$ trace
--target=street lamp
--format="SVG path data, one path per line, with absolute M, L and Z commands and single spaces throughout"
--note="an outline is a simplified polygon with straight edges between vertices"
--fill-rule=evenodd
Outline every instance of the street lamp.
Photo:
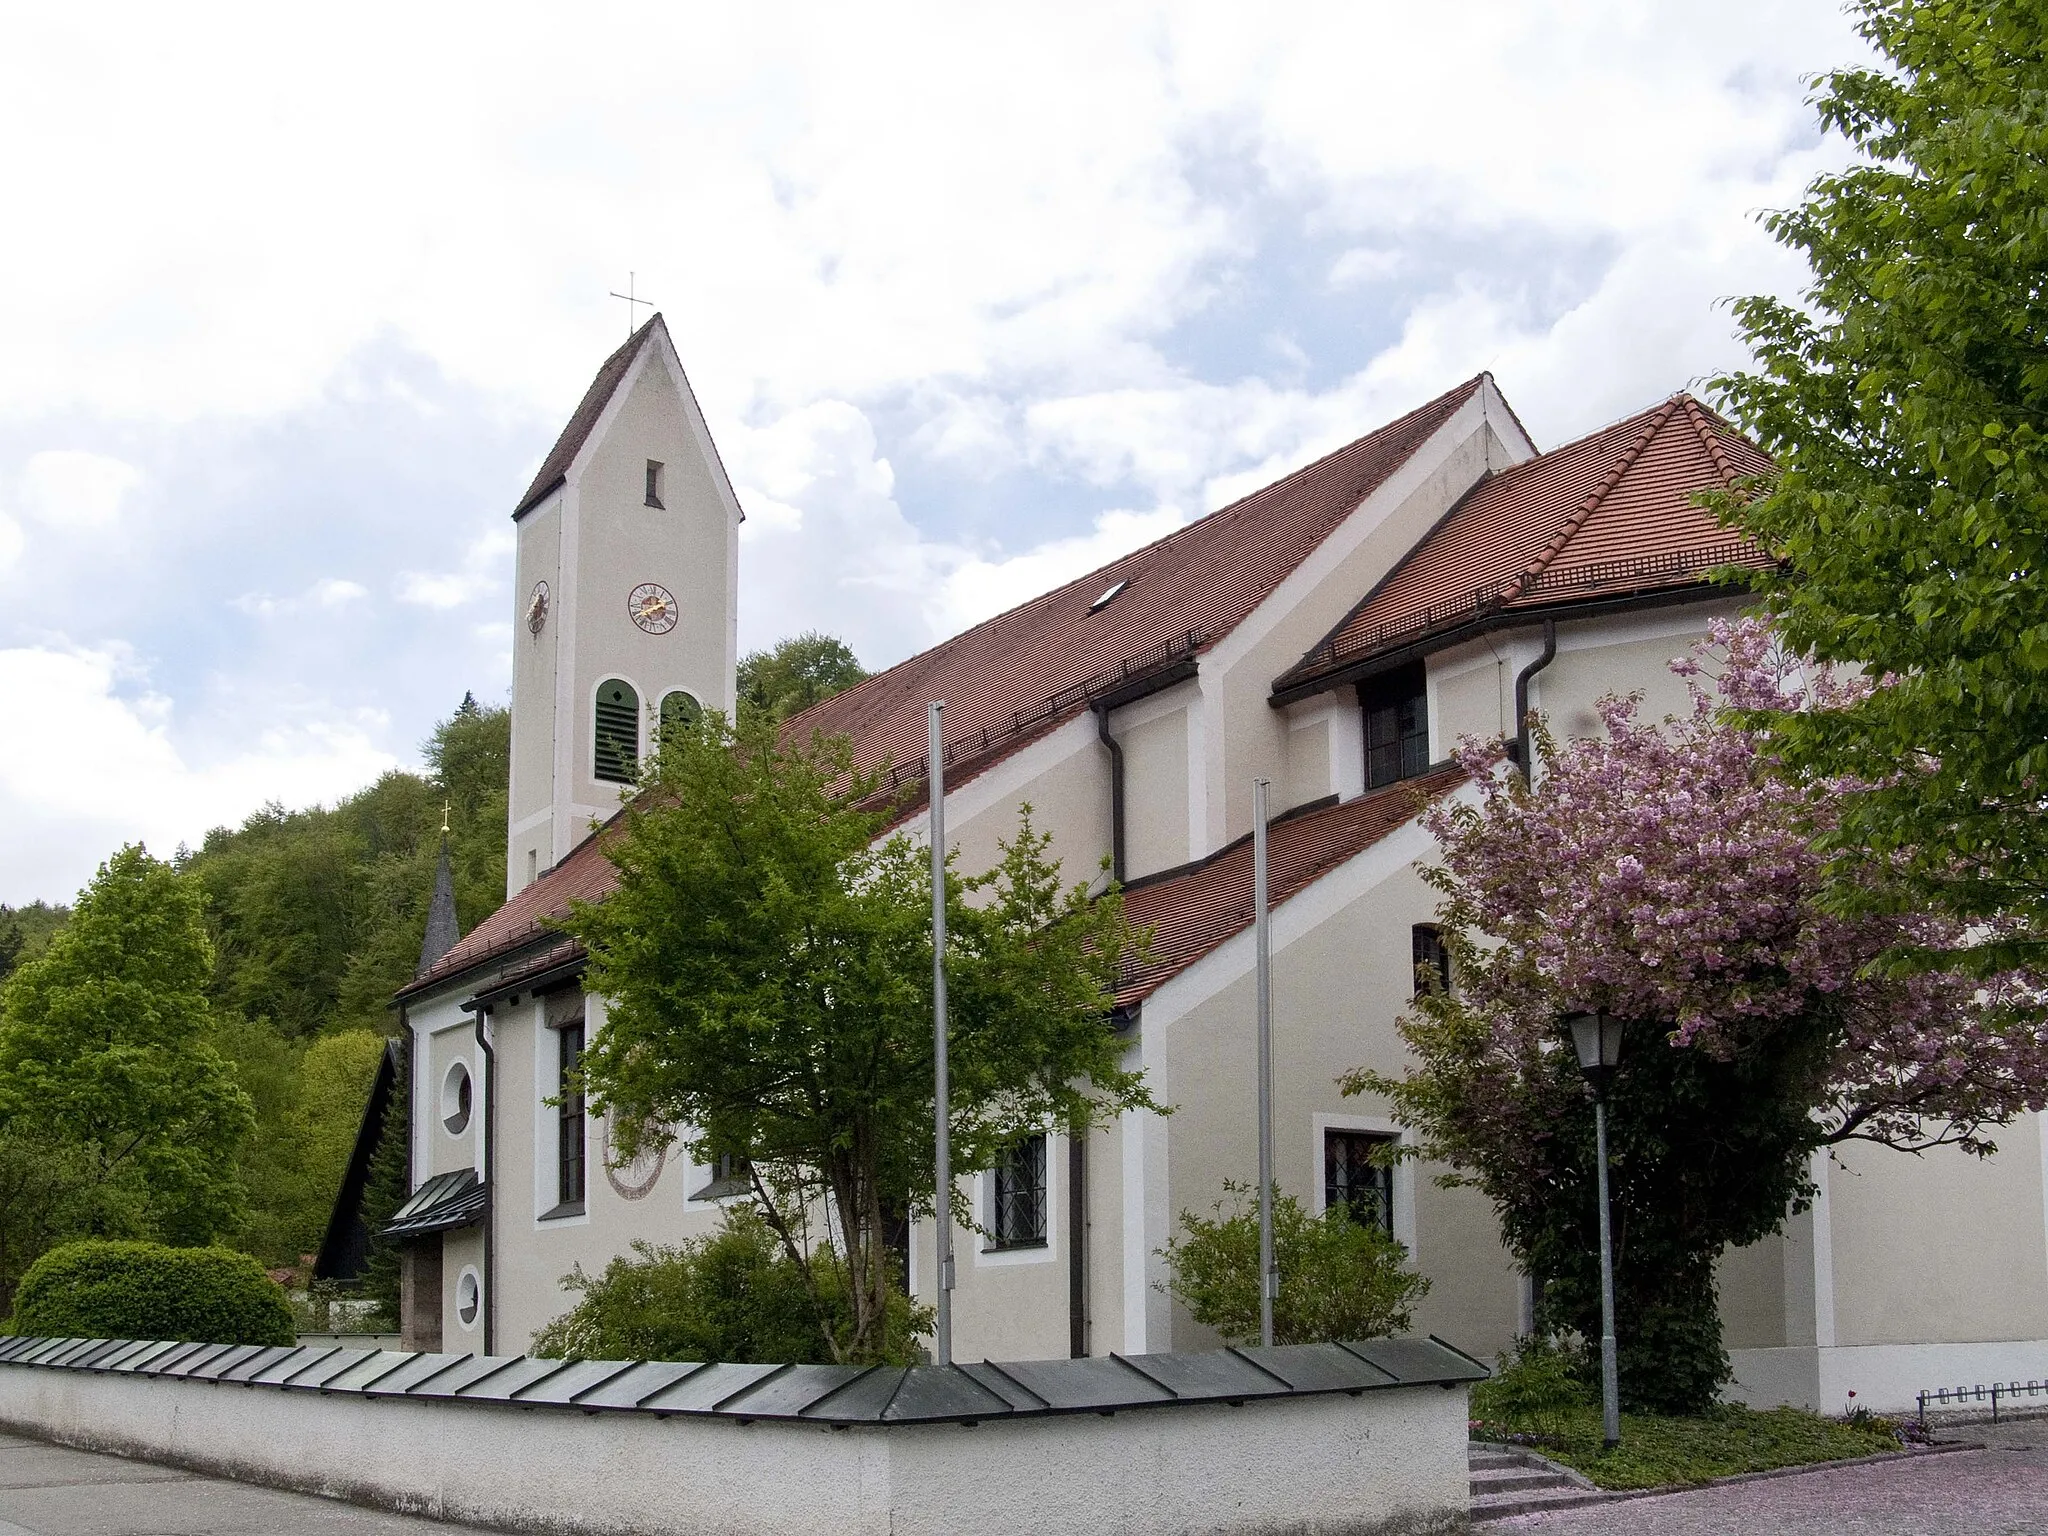
M 1581 1071 L 1593 1089 L 1595 1099 L 1602 1323 L 1601 1353 L 1602 1365 L 1603 1438 L 1606 1448 L 1615 1448 L 1620 1438 L 1607 1135 L 1605 1101 L 1621 1052 L 1624 1022 L 1604 1010 L 1570 1015 L 1565 1021 Z

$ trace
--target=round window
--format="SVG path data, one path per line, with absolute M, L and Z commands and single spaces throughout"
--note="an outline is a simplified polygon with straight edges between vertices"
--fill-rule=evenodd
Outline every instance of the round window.
M 465 1269 L 460 1276 L 457 1287 L 456 1308 L 458 1320 L 464 1328 L 474 1327 L 480 1313 L 480 1281 L 475 1269 Z
M 472 1081 L 467 1065 L 459 1061 L 451 1065 L 444 1079 L 441 1096 L 441 1108 L 444 1127 L 452 1135 L 461 1135 L 470 1123 L 472 1104 Z

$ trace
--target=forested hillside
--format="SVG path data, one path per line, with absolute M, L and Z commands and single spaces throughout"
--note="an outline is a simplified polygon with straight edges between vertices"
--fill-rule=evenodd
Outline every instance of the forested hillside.
M 224 1059 L 250 1105 L 251 1123 L 233 1142 L 233 1168 L 215 1168 L 226 1226 L 219 1234 L 277 1268 L 297 1268 L 320 1242 L 385 1041 L 398 1027 L 390 997 L 416 969 L 446 814 L 459 919 L 467 932 L 504 900 L 510 712 L 465 698 L 423 745 L 424 773 L 395 771 L 334 806 L 291 811 L 272 803 L 233 828 L 218 828 L 156 872 L 127 853 L 111 856 L 94 889 L 128 866 L 134 880 L 170 879 L 192 892 L 211 947 L 202 1045 Z M 52 1243 L 83 1235 L 171 1236 L 140 1200 L 130 1208 L 81 1201 L 65 1170 L 94 1147 L 64 1143 L 66 1132 L 40 1124 L 31 1104 L 0 1105 L 0 1321 L 20 1268 Z M 806 634 L 742 659 L 739 679 L 742 707 L 783 717 L 866 676 L 848 648 L 829 636 Z M 29 973 L 73 915 L 70 907 L 40 903 L 0 910 L 0 984 Z M 29 977 L 33 985 L 0 986 L 0 1044 L 24 1037 L 32 992 L 40 996 L 53 979 Z M 393 1191 L 402 1184 L 402 1169 L 386 1169 Z
M 256 1129 L 240 1155 L 250 1215 L 241 1242 L 271 1265 L 290 1265 L 317 1246 L 355 1133 L 384 1037 L 398 1026 L 389 999 L 416 967 L 446 808 L 458 910 L 465 932 L 503 901 L 510 713 L 465 698 L 423 746 L 428 774 L 393 771 L 335 807 L 293 811 L 269 805 L 235 829 L 217 829 L 178 865 L 202 886 L 216 956 L 214 987 L 221 1047 L 256 1105 Z

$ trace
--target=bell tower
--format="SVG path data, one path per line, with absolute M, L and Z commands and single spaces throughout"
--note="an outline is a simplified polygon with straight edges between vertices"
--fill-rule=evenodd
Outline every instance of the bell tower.
M 732 710 L 737 656 L 737 539 L 743 516 L 661 315 L 656 313 L 605 361 L 513 513 L 517 534 L 507 898 L 565 857 L 602 820 L 615 812 L 665 718 L 685 718 L 706 707 Z

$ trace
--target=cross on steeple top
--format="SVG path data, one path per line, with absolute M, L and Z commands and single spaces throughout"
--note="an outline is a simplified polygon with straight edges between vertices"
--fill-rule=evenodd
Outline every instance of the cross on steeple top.
M 628 304 L 628 332 L 629 338 L 637 327 L 637 313 L 636 306 L 654 307 L 651 301 L 638 299 L 635 292 L 636 274 L 629 270 L 628 292 L 624 295 L 611 290 L 609 296 L 622 300 Z

